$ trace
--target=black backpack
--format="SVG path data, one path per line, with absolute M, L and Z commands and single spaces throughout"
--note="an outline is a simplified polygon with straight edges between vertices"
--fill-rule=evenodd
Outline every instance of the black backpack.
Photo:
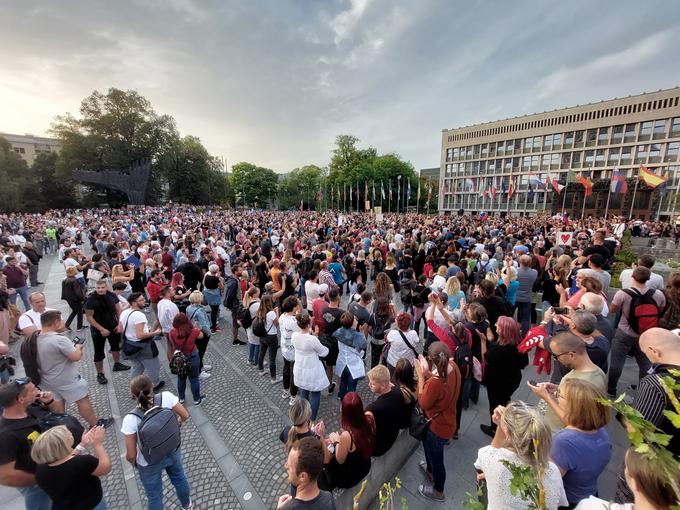
M 80 443 L 84 431 L 83 427 L 77 418 L 68 414 L 54 413 L 50 411 L 43 404 L 35 403 L 29 406 L 26 411 L 32 421 L 27 421 L 28 418 L 17 423 L 9 423 L 0 417 L 0 431 L 5 430 L 20 430 L 26 428 L 32 427 L 41 433 L 56 426 L 62 425 L 66 426 L 71 433 L 74 439 L 73 448 Z
M 460 339 L 454 332 L 450 331 L 448 333 L 456 348 L 452 355 L 454 361 L 458 367 L 461 375 L 461 380 L 464 381 L 472 377 L 473 373 L 473 355 L 471 349 L 471 333 L 466 327 L 464 330 L 464 338 Z
M 653 289 L 649 289 L 643 294 L 636 289 L 623 289 L 624 293 L 631 297 L 631 301 L 627 317 L 628 324 L 635 333 L 640 334 L 647 330 L 658 326 L 662 312 L 653 297 L 656 291 Z
M 373 321 L 372 335 L 374 339 L 381 340 L 385 338 L 386 331 L 390 330 L 389 329 L 390 320 L 389 316 L 382 318 L 376 315 L 373 315 Z
M 169 454 L 177 449 L 181 445 L 180 425 L 173 410 L 162 407 L 162 394 L 154 395 L 154 406 L 146 411 L 138 407 L 129 413 L 140 419 L 137 431 L 137 440 L 138 448 L 149 465 L 157 464 Z
M 268 332 L 266 326 L 266 316 L 261 318 L 256 315 L 252 321 L 252 333 L 259 338 L 263 338 L 268 336 Z
M 249 306 L 241 309 L 239 313 L 239 317 L 238 318 L 244 329 L 250 328 L 253 322 L 253 318 L 250 310 L 250 304 Z
M 479 262 L 479 268 L 474 274 L 474 283 L 477 284 L 483 280 L 485 279 L 487 272 L 487 268 L 490 263 L 490 261 L 485 262 L 483 265 L 481 259 Z

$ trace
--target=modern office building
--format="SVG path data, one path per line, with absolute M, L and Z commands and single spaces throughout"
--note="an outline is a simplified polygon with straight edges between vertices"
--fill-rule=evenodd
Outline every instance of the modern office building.
M 579 216 L 584 214 L 603 215 L 607 208 L 610 214 L 622 214 L 642 218 L 671 217 L 675 209 L 680 167 L 678 157 L 680 146 L 680 86 L 676 88 L 492 122 L 442 131 L 439 210 L 445 212 L 459 211 L 517 214 L 565 211 Z M 640 165 L 668 179 L 665 185 L 652 189 L 640 182 L 635 190 Z M 625 193 L 609 193 L 612 174 L 616 167 L 626 178 L 629 190 Z M 592 194 L 586 199 L 583 185 L 566 181 L 582 175 L 593 183 Z M 565 186 L 559 195 L 552 185 L 545 186 L 547 178 Z
M 30 134 L 20 135 L 0 133 L 0 136 L 6 139 L 11 145 L 14 151 L 31 166 L 36 156 L 40 153 L 58 152 L 61 147 L 61 142 L 56 139 L 44 137 L 38 137 Z

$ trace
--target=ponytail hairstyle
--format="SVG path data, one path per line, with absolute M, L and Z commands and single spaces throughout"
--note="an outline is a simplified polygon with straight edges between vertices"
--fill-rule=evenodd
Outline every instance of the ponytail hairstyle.
M 309 424 L 312 412 L 310 403 L 307 399 L 296 398 L 292 406 L 289 411 L 289 417 L 291 421 L 291 427 L 290 427 L 285 445 L 286 452 L 290 452 L 293 445 L 298 438 L 298 429 Z
M 549 465 L 552 437 L 550 428 L 545 420 L 534 407 L 520 401 L 513 401 L 506 407 L 502 420 L 502 427 L 506 435 L 506 446 L 515 452 L 522 462 L 532 468 L 539 487 L 539 498 L 546 493 L 543 484 L 543 476 Z
M 264 321 L 268 312 L 274 310 L 274 306 L 272 297 L 270 293 L 265 293 L 261 299 L 260 306 L 256 313 L 256 317 Z
M 244 306 L 245 308 L 249 308 L 250 304 L 255 301 L 258 297 L 260 292 L 258 287 L 254 286 L 249 288 L 245 295 L 244 300 Z
M 153 389 L 153 384 L 150 378 L 146 375 L 142 374 L 133 378 L 130 384 L 130 389 L 133 399 L 137 400 L 139 406 L 145 411 L 153 407 L 154 396 Z
M 446 380 L 448 376 L 448 372 L 449 360 L 451 356 L 451 352 L 448 346 L 442 342 L 438 341 L 431 344 L 428 351 L 428 360 L 436 367 L 438 375 L 441 379 Z

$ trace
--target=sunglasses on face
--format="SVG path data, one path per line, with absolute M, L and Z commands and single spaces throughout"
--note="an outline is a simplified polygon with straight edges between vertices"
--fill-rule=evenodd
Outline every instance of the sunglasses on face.
M 573 353 L 575 351 L 566 351 L 568 352 L 560 353 L 561 354 L 552 353 L 552 356 L 554 359 L 559 361 L 560 357 L 567 354 Z
M 22 387 L 31 382 L 31 379 L 28 377 L 22 377 L 24 378 L 19 378 L 14 380 L 15 385 L 19 387 Z

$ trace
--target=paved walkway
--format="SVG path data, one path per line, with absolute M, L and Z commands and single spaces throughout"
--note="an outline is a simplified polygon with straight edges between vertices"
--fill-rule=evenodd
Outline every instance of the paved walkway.
M 211 379 L 201 382 L 208 398 L 199 408 L 187 403 L 191 418 L 182 431 L 182 453 L 196 509 L 274 509 L 279 496 L 287 492 L 288 484 L 283 464 L 285 460 L 283 447 L 278 438 L 282 426 L 287 422 L 288 400 L 281 398 L 282 385 L 270 385 L 269 377 L 258 376 L 257 370 L 246 362 L 246 346 L 233 346 L 223 332 L 211 338 L 206 358 L 213 367 Z M 124 447 L 120 430 L 121 417 L 132 408 L 133 404 L 128 394 L 129 372 L 111 372 L 111 360 L 104 364 L 109 385 L 97 385 L 92 360 L 92 344 L 86 341 L 86 355 L 79 370 L 90 384 L 90 393 L 99 416 L 113 416 L 117 424 L 107 434 L 106 447 L 113 461 L 113 471 L 102 479 L 106 500 L 110 509 L 146 509 L 144 492 L 138 477 L 124 458 Z M 488 422 L 486 393 L 482 389 L 479 403 L 463 413 L 460 439 L 448 446 L 445 456 L 448 475 L 446 485 L 447 503 L 440 508 L 461 509 L 466 492 L 474 492 L 474 471 L 472 466 L 478 449 L 490 441 L 479 429 L 479 424 Z M 409 510 L 431 509 L 432 504 L 418 495 L 417 486 L 423 482 L 417 463 L 424 458 L 421 447 L 398 472 L 403 486 L 396 498 L 406 497 Z M 64 269 L 53 256 L 42 263 L 41 273 L 48 306 L 67 312 L 69 307 L 59 299 Z M 627 444 L 622 428 L 616 422 L 608 427 L 616 445 L 610 468 L 600 477 L 600 493 L 605 497 L 613 496 L 615 476 Z M 335 395 L 322 397 L 319 417 L 325 420 L 330 431 L 339 428 L 339 402 Z M 18 510 L 23 508 L 23 500 L 14 489 L 0 487 L 0 509 Z M 172 486 L 165 480 L 165 508 L 179 508 Z M 165 367 L 163 374 L 168 390 L 176 393 L 175 379 Z M 527 387 L 523 384 L 514 397 L 535 402 Z M 364 381 L 357 388 L 365 403 L 373 400 Z M 621 382 L 622 388 L 630 383 L 636 371 L 627 369 Z M 227 330 L 228 313 L 223 310 L 222 325 Z M 530 367 L 524 379 L 537 378 Z M 18 350 L 18 343 L 13 345 L 13 350 Z

